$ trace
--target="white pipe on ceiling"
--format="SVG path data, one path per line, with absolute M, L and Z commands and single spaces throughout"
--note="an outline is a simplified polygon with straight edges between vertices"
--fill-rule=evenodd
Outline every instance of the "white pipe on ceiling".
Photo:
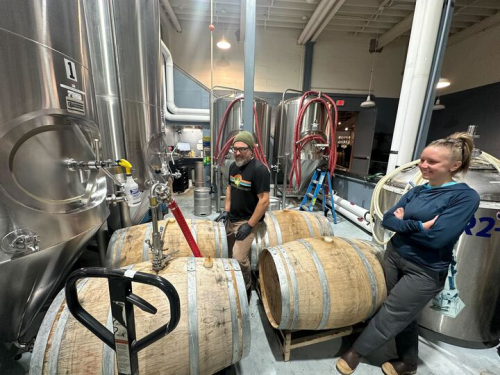
M 343 4 L 344 4 L 345 0 L 338 0 L 326 19 L 324 19 L 320 27 L 315 31 L 314 35 L 311 40 L 315 42 L 325 28 L 327 26 Z
M 419 124 L 423 109 L 423 105 L 428 83 L 433 56 L 438 34 L 444 0 L 419 0 L 416 4 L 412 27 L 399 103 L 387 170 L 389 172 L 402 165 L 411 161 L 417 137 Z
M 169 0 L 161 0 L 161 4 L 162 3 L 164 8 L 167 13 L 170 20 L 177 32 L 181 33 L 182 29 L 180 24 L 170 3 Z
M 336 0 L 321 0 L 302 32 L 297 41 L 298 44 L 305 44 L 310 38 L 327 15 L 332 6 L 335 4 Z
M 207 118 L 207 120 L 200 120 L 203 121 L 209 121 L 210 109 L 194 108 L 180 108 L 175 105 L 174 93 L 174 89 L 173 68 L 174 68 L 173 61 L 171 54 L 167 47 L 163 41 L 161 41 L 161 50 L 162 54 L 165 58 L 166 70 L 166 78 L 165 91 L 166 107 L 172 114 L 177 115 L 191 115 L 202 116 Z

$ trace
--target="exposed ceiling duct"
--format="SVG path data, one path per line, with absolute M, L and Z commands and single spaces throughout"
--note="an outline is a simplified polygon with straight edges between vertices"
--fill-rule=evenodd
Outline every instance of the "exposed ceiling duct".
M 330 22 L 334 16 L 335 16 L 342 5 L 344 4 L 345 0 L 337 0 L 336 4 L 334 6 L 330 12 L 328 16 L 321 24 L 317 29 L 314 34 L 312 38 L 312 41 L 316 41 L 325 28 Z
M 303 44 L 307 43 L 313 34 L 329 12 L 336 2 L 336 0 L 321 0 L 316 9 L 303 30 L 297 41 L 298 44 Z
M 209 116 L 209 109 L 195 108 L 183 108 L 177 107 L 175 103 L 174 84 L 173 72 L 174 66 L 172 56 L 168 48 L 162 40 L 161 43 L 161 52 L 165 59 L 166 69 L 166 102 L 167 108 L 171 113 L 175 114 L 190 115 Z
M 168 16 L 170 21 L 176 30 L 176 31 L 180 33 L 182 32 L 182 28 L 172 7 L 169 1 L 170 0 L 160 0 L 160 3 L 163 7 Z

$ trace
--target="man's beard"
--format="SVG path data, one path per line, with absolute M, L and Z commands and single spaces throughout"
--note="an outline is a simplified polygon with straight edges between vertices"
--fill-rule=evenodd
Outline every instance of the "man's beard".
M 253 157 L 253 155 L 251 155 L 246 158 L 242 158 L 238 160 L 238 159 L 235 158 L 235 162 L 236 166 L 241 167 L 247 164 Z

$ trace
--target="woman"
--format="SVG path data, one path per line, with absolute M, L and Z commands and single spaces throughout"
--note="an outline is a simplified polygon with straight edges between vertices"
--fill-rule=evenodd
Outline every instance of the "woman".
M 384 260 L 384 269 L 388 293 L 387 297 L 380 309 L 354 344 L 337 362 L 336 367 L 339 372 L 345 375 L 353 373 L 362 358 L 395 337 L 398 358 L 382 364 L 382 371 L 389 375 L 415 374 L 417 369 L 418 351 L 418 333 L 417 316 L 430 300 L 443 289 L 455 244 L 479 205 L 479 194 L 464 183 L 457 183 L 452 178 L 459 172 L 465 173 L 469 168 L 473 144 L 472 139 L 467 133 L 456 133 L 445 139 L 441 139 L 433 142 L 423 150 L 419 167 L 423 177 L 429 182 L 424 185 L 416 186 L 404 195 L 397 204 L 384 214 L 382 225 L 395 233 L 387 247 Z

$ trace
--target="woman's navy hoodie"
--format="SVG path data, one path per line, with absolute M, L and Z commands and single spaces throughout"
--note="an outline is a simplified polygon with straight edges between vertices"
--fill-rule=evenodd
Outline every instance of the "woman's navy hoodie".
M 479 206 L 480 198 L 477 192 L 463 182 L 439 187 L 431 188 L 427 185 L 416 186 L 405 194 L 395 206 L 391 208 L 385 213 L 382 224 L 387 229 L 397 232 L 391 241 L 397 252 L 404 258 L 427 268 L 438 271 L 447 270 L 452 259 L 452 254 L 454 245 Z M 433 225 L 429 230 L 424 230 L 420 223 L 433 219 L 436 215 L 440 215 Z M 399 219 L 394 216 L 394 211 L 400 207 L 404 207 L 404 219 Z

